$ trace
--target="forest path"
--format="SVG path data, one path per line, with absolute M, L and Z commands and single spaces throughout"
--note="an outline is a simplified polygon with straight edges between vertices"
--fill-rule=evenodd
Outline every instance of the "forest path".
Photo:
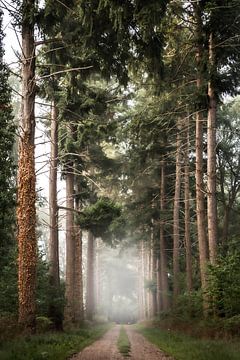
M 74 356 L 71 360 L 122 360 L 126 359 L 131 360 L 174 360 L 173 358 L 165 354 L 139 334 L 129 325 L 125 326 L 124 327 L 128 335 L 131 345 L 131 349 L 130 356 L 126 357 L 122 356 L 119 352 L 117 346 L 117 342 L 121 326 L 122 325 L 117 325 L 110 330 L 100 339 L 84 349 L 82 352 Z
M 171 356 L 167 355 L 160 350 L 154 345 L 147 340 L 141 335 L 134 330 L 132 326 L 126 325 L 128 326 L 124 326 L 131 344 L 131 350 L 130 357 L 128 357 L 128 359 L 135 360 L 174 360 Z
M 117 325 L 111 329 L 101 338 L 95 342 L 91 345 L 87 347 L 81 352 L 70 359 L 72 360 L 124 360 L 124 358 L 119 352 L 117 346 L 117 341 L 118 339 L 121 326 Z

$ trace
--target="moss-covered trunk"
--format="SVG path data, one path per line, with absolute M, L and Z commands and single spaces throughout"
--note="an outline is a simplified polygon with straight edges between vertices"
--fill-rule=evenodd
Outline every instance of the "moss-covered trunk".
M 20 125 L 18 170 L 18 202 L 17 213 L 18 235 L 18 278 L 19 300 L 19 322 L 26 332 L 32 333 L 35 332 L 36 323 L 35 319 L 36 315 L 36 303 L 35 299 L 36 277 L 37 251 L 36 229 L 36 212 L 35 205 L 36 197 L 35 186 L 36 182 L 35 171 L 34 148 L 35 122 L 35 115 L 34 111 L 35 101 L 35 55 L 34 32 L 34 25 L 30 15 L 34 11 L 35 1 L 33 0 L 23 1 L 22 46 L 22 115 Z

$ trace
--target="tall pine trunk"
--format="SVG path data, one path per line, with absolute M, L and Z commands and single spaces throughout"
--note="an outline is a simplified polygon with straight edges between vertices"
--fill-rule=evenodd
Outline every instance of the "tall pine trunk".
M 151 261 L 149 248 L 148 243 L 145 248 L 145 255 L 146 273 L 146 281 L 148 281 L 149 283 L 150 279 Z M 150 291 L 147 287 L 146 296 L 146 314 L 147 318 L 150 318 L 151 316 L 151 296 Z
M 35 9 L 35 0 L 23 0 L 22 5 L 23 16 L 22 25 L 22 113 L 20 125 L 18 172 L 18 200 L 17 213 L 18 235 L 18 280 L 19 302 L 19 322 L 27 333 L 34 333 L 36 328 L 36 302 L 35 298 L 36 280 L 37 250 L 36 227 L 36 210 L 35 206 L 36 196 L 35 186 L 36 182 L 35 171 L 35 161 L 34 157 L 35 149 L 34 141 L 35 131 L 35 93 L 36 89 L 35 82 L 35 54 L 33 14 Z
M 86 307 L 86 316 L 88 320 L 93 320 L 94 313 L 95 309 L 95 298 L 94 277 L 94 265 L 95 261 L 94 250 L 94 242 L 95 240 L 93 235 L 91 231 L 89 231 L 88 233 L 88 237 L 87 258 L 87 276 Z
M 152 289 L 151 294 L 152 292 L 152 315 L 153 317 L 157 315 L 157 271 L 157 265 L 156 246 L 154 236 L 154 228 L 152 228 L 151 231 L 151 273 Z M 153 220 L 152 223 L 153 225 Z
M 185 138 L 186 144 L 184 150 L 184 237 L 185 241 L 186 261 L 186 269 L 187 289 L 188 293 L 191 293 L 193 288 L 192 271 L 192 250 L 191 246 L 190 227 L 190 181 L 189 175 L 190 177 L 189 166 L 189 145 L 190 141 L 189 136 L 189 116 L 187 120 L 185 132 Z
M 208 306 L 208 302 L 206 297 L 205 292 L 207 285 L 207 276 L 206 272 L 207 258 L 207 236 L 206 232 L 205 209 L 205 201 L 203 175 L 203 126 L 204 120 L 203 111 L 200 106 L 196 113 L 196 140 L 195 144 L 196 150 L 196 204 L 197 226 L 197 233 L 199 249 L 200 272 L 201 278 L 201 282 L 203 293 L 203 307 L 205 312 Z M 204 79 L 202 71 L 204 61 L 203 50 L 203 36 L 201 12 L 199 1 L 194 4 L 196 27 L 195 31 L 196 33 L 196 53 L 197 75 L 197 89 L 200 94 L 205 90 L 203 83 Z
M 58 216 L 57 193 L 57 176 L 58 154 L 58 131 L 57 110 L 55 101 L 53 99 L 51 110 L 51 148 L 50 161 L 49 184 L 49 215 L 50 219 L 49 240 L 49 267 L 50 287 L 52 290 L 52 292 L 59 294 L 60 290 L 59 260 L 59 250 L 58 227 Z M 52 296 L 50 305 L 49 306 L 49 316 L 52 320 L 57 331 L 62 329 L 62 315 L 59 309 L 54 300 L 54 296 Z
M 96 299 L 96 311 L 98 314 L 100 313 L 102 292 L 102 285 L 101 276 L 102 276 L 101 258 L 100 253 L 101 255 L 101 239 L 96 239 L 96 252 L 95 250 L 96 256 L 96 264 L 95 269 L 96 269 L 95 273 L 95 277 Z
M 81 323 L 82 322 L 84 318 L 83 299 L 83 286 L 82 263 L 82 231 L 80 225 L 75 225 L 75 277 L 74 300 L 74 304 L 75 308 L 74 315 L 74 319 L 77 323 Z M 79 184 L 76 185 L 75 207 L 77 211 L 81 211 L 81 207 L 80 194 L 81 188 Z
M 173 300 L 175 304 L 180 291 L 179 277 L 180 273 L 179 254 L 180 248 L 180 228 L 179 223 L 180 205 L 181 183 L 181 148 L 180 129 L 179 122 L 178 125 L 178 130 L 176 142 L 176 163 L 175 190 L 174 197 L 173 220 Z
M 164 214 L 166 210 L 166 190 L 165 167 L 165 163 L 163 160 L 161 163 L 161 167 L 160 194 L 160 209 L 161 213 L 160 216 L 160 270 L 159 268 L 161 279 L 162 301 L 162 310 L 164 311 L 168 311 L 170 307 L 169 296 L 169 285 L 168 281 L 167 260 L 166 248 L 165 229 L 165 225 Z
M 147 273 L 146 260 L 145 254 L 146 250 L 145 251 L 146 245 L 145 243 L 142 239 L 141 244 L 141 257 L 142 271 L 142 275 L 143 293 L 143 306 L 144 312 L 143 316 L 145 320 L 146 319 L 148 315 L 147 312 L 147 290 L 145 286 L 145 281 L 147 277 Z
M 217 103 L 215 91 L 212 78 L 212 72 L 214 72 L 215 64 L 215 60 L 213 35 L 211 32 L 209 39 L 209 59 L 210 75 L 210 79 L 208 83 L 208 95 L 209 103 L 207 125 L 207 202 L 208 206 L 207 211 L 208 227 L 209 255 L 211 264 L 215 264 L 217 256 L 217 212 L 216 189 L 216 119 Z
M 157 262 L 157 314 L 160 314 L 162 310 L 162 290 L 161 277 L 160 260 L 159 256 L 158 255 Z
M 143 299 L 144 295 L 143 273 L 142 252 L 143 241 L 141 241 L 138 247 L 138 318 L 139 320 L 143 320 L 144 318 L 144 303 Z
M 66 208 L 67 206 L 66 215 L 66 279 L 65 300 L 64 319 L 66 324 L 70 324 L 74 323 L 75 317 L 75 308 L 74 304 L 75 300 L 74 298 L 75 286 L 75 246 L 74 211 L 73 213 L 74 205 L 74 183 L 73 164 L 72 162 L 68 164 L 68 169 L 66 175 Z

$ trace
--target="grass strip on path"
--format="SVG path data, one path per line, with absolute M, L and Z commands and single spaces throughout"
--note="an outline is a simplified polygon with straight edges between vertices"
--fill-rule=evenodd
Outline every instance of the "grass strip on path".
M 207 340 L 194 338 L 184 334 L 152 327 L 144 327 L 144 325 L 137 325 L 135 328 L 138 332 L 145 336 L 148 340 L 154 344 L 163 351 L 172 356 L 177 360 L 240 360 L 240 341 L 235 341 L 229 342 L 221 340 Z
M 4 343 L 0 345 L 0 359 L 4 360 L 65 360 L 71 358 L 72 355 L 79 352 L 84 348 L 89 345 L 102 336 L 105 332 L 111 328 L 112 324 L 100 324 L 92 326 L 86 327 L 77 330 L 60 333 L 48 333 L 40 335 L 29 336 L 24 338 L 19 338 L 15 340 Z
M 127 335 L 126 331 L 122 325 L 121 327 L 118 340 L 117 342 L 117 346 L 119 351 L 123 356 L 128 357 L 130 354 L 131 345 Z

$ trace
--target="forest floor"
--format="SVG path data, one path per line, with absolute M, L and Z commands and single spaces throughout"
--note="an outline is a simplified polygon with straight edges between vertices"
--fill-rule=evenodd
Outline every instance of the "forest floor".
M 102 338 L 86 348 L 81 352 L 70 359 L 73 360 L 121 360 L 125 359 L 134 360 L 173 360 L 173 358 L 165 354 L 139 334 L 132 328 L 134 327 L 128 325 L 124 326 L 131 344 L 131 349 L 129 354 L 127 357 L 120 354 L 119 349 L 118 351 L 117 343 L 121 327 L 120 325 L 117 325 L 107 332 Z

